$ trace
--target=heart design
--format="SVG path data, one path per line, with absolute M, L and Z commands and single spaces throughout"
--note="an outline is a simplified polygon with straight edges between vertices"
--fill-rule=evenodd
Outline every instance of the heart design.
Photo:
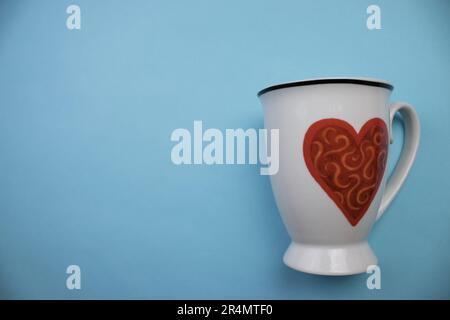
M 388 148 L 388 130 L 383 120 L 379 118 L 373 118 L 365 123 L 358 134 L 350 124 L 342 120 L 336 119 L 322 119 L 312 124 L 307 131 L 304 138 L 303 153 L 306 164 L 311 174 L 321 187 L 340 209 L 352 226 L 356 226 L 366 212 L 375 196 L 384 174 L 386 164 Z

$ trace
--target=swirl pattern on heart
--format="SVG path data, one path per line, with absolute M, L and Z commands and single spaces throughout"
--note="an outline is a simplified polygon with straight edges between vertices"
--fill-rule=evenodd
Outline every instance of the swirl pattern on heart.
M 358 134 L 352 126 L 346 122 L 338 119 L 326 119 L 320 120 L 311 125 L 304 137 L 303 151 L 306 164 L 311 174 L 324 190 L 340 209 L 352 226 L 356 226 L 365 214 L 375 195 L 382 180 L 386 165 L 388 146 L 388 131 L 383 119 L 373 118 L 365 123 Z

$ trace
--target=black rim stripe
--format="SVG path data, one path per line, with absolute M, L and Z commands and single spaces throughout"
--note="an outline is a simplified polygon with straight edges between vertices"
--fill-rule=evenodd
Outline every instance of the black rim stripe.
M 287 83 L 280 84 L 267 87 L 258 92 L 258 97 L 268 92 L 280 89 L 302 86 L 322 84 L 334 84 L 338 83 L 349 84 L 355 84 L 372 86 L 385 88 L 391 90 L 394 88 L 392 85 L 386 83 L 368 80 L 356 79 L 318 79 L 314 80 L 307 80 L 295 82 Z

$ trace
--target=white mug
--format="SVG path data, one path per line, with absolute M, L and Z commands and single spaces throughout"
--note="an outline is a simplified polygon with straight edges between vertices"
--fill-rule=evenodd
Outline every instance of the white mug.
M 419 145 L 420 127 L 417 114 L 408 103 L 387 103 L 394 86 L 384 81 L 365 78 L 325 78 L 280 84 L 263 89 L 258 94 L 264 109 L 265 128 L 279 130 L 279 172 L 270 177 L 272 187 L 278 208 L 292 241 L 283 258 L 284 263 L 294 269 L 309 273 L 325 275 L 347 275 L 365 272 L 369 266 L 377 264 L 377 258 L 367 242 L 367 237 L 375 221 L 380 218 L 401 187 L 413 163 Z M 405 141 L 399 161 L 391 176 L 387 179 L 387 164 L 388 146 L 392 141 L 392 121 L 397 111 L 402 117 L 405 130 Z

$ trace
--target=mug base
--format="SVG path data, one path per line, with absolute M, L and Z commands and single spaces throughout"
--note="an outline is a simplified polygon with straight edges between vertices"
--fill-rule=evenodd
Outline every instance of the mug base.
M 292 242 L 283 257 L 283 262 L 291 268 L 302 272 L 321 275 L 339 276 L 340 275 L 352 275 L 366 272 L 368 266 L 377 264 L 377 258 L 367 242 L 337 246 L 303 244 Z

